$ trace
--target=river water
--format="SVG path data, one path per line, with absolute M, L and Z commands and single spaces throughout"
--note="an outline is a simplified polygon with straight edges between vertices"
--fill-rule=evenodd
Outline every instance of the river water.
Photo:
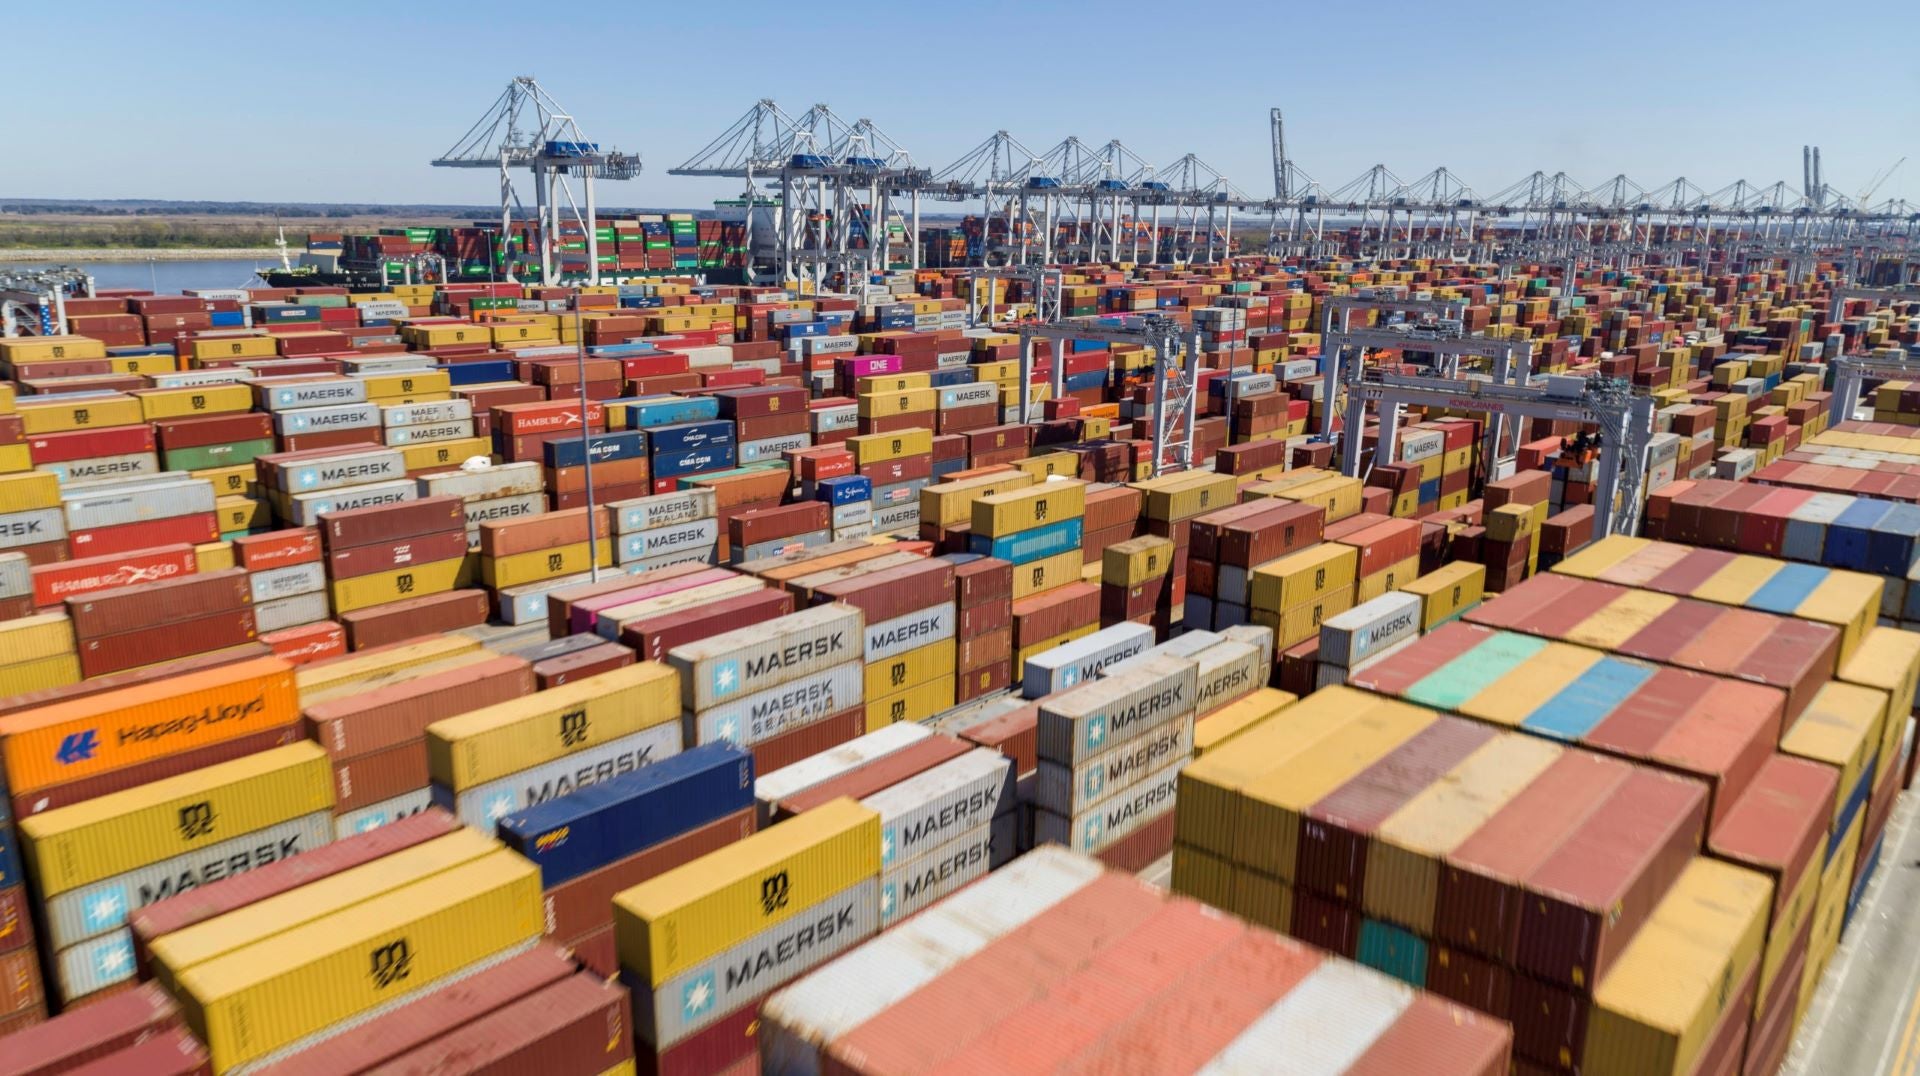
M 232 288 L 264 285 L 254 277 L 254 268 L 273 263 L 273 258 L 237 259 L 125 261 L 84 263 L 76 266 L 93 275 L 98 289 L 138 288 L 161 294 L 174 294 L 190 288 Z M 51 268 L 50 264 L 0 262 L 0 270 Z

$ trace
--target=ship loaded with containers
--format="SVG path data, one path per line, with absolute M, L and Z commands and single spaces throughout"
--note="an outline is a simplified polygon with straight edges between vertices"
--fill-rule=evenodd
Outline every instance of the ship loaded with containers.
M 1897 364 L 1920 345 L 1920 299 L 1849 296 L 1839 267 L 1748 272 L 1296 257 L 1061 267 L 1061 316 L 1090 334 L 1019 351 L 1036 296 L 950 268 L 879 272 L 824 294 L 742 284 L 726 223 L 608 219 L 598 248 L 648 281 L 544 287 L 499 281 L 519 247 L 469 228 L 309 239 L 351 267 L 436 253 L 445 276 L 161 295 L 127 291 L 66 299 L 60 332 L 0 341 L 0 1072 L 862 1073 L 1047 1071 L 1684 1074 L 1777 1072 L 1856 919 L 1912 765 L 1907 733 L 1920 671 L 1920 380 L 1880 379 L 1859 410 L 1832 412 L 1840 356 Z M 1487 458 L 1489 415 L 1465 386 L 1451 406 L 1352 411 L 1322 367 L 1329 303 L 1361 297 L 1353 324 L 1388 325 L 1396 303 L 1450 302 L 1459 318 L 1367 357 L 1384 370 L 1427 369 L 1440 335 L 1529 343 L 1538 373 L 1602 380 L 1655 403 L 1629 534 L 1595 531 L 1596 431 L 1570 418 L 1509 419 L 1511 459 Z M 1194 384 L 1189 467 L 1155 450 L 1155 375 L 1172 368 Z M 1120 340 L 1144 312 L 1192 332 L 1175 355 Z M 1349 475 L 1319 432 L 1326 417 L 1363 463 Z

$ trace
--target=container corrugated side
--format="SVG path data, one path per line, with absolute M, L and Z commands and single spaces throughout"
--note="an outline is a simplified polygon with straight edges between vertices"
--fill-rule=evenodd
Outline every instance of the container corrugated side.
M 1205 648 L 1193 657 L 1198 670 L 1194 709 L 1197 714 L 1206 714 L 1263 685 L 1272 669 L 1271 648 L 1231 639 L 1223 640 Z
M 177 995 L 182 973 L 205 962 L 367 900 L 493 853 L 500 844 L 469 829 L 460 829 L 446 835 L 329 876 L 156 939 L 149 948 L 154 979 Z
M 324 751 L 310 743 L 296 743 L 35 816 L 20 822 L 23 857 L 31 864 L 43 899 L 166 858 L 209 845 L 231 834 L 250 833 L 284 820 L 333 807 L 332 768 Z
M 187 971 L 181 978 L 182 1002 L 188 1024 L 211 1049 L 216 1070 L 224 1071 L 369 1008 L 424 990 L 468 965 L 539 938 L 541 918 L 537 869 L 516 855 L 504 850 L 230 953 Z
M 615 924 L 622 967 L 654 987 L 745 937 L 792 917 L 795 913 L 880 872 L 880 815 L 848 799 L 827 804 L 620 894 L 615 901 Z
M 440 721 L 428 728 L 429 773 L 436 783 L 458 792 L 600 744 L 672 721 L 679 717 L 677 674 L 665 664 L 642 662 L 533 695 Z
M 727 700 L 755 693 L 860 657 L 864 622 L 860 611 L 846 605 L 830 604 L 810 608 L 748 628 L 739 629 L 673 648 L 666 660 L 680 675 L 681 706 L 697 713 Z
M 302 666 L 294 674 L 303 702 L 311 701 L 314 692 L 389 670 L 421 664 L 480 649 L 479 640 L 467 636 L 445 635 L 361 652 Z
M 1345 1072 L 1401 1017 L 1416 995 L 1411 988 L 1377 972 L 1347 962 L 1329 960 L 1321 963 L 1287 994 L 1245 1028 L 1235 1040 L 1198 1071 L 1208 1075 L 1270 1071 L 1275 1057 L 1284 1057 L 1300 1072 Z
M 1290 692 L 1268 687 L 1262 687 L 1196 720 L 1194 734 L 1194 753 L 1197 759 L 1211 751 L 1222 748 L 1234 738 L 1268 720 L 1287 707 L 1299 701 L 1299 697 Z
M 432 803 L 455 814 L 463 823 L 491 834 L 499 822 L 513 814 L 572 794 L 580 790 L 631 773 L 679 753 L 683 746 L 679 723 L 667 721 L 530 767 L 456 792 L 436 782 L 428 788 Z
M 757 775 L 753 794 L 764 812 L 770 812 L 774 804 L 931 736 L 931 730 L 920 724 L 898 724 L 869 733 L 831 750 L 819 753 L 785 767 Z
M 1688 865 L 1618 962 L 1596 985 L 1588 1025 L 1583 1069 L 1597 1075 L 1691 1072 L 1723 1009 L 1735 999 L 1730 988 L 1742 981 L 1760 956 L 1772 886 L 1763 875 L 1708 858 L 1696 858 Z
M 820 1071 L 822 1048 L 1006 935 L 1038 919 L 1101 880 L 1103 872 L 1095 861 L 1056 849 L 1037 849 L 983 881 L 778 991 L 763 1004 L 760 1037 L 762 1064 L 770 1071 L 797 1072 Z M 1114 875 L 1105 885 L 1124 886 L 1129 882 Z
M 981 747 L 861 800 L 862 805 L 881 814 L 880 856 L 883 869 L 914 858 L 974 826 L 986 822 L 1010 807 L 1013 801 L 1013 775 L 1010 760 L 996 752 Z
M 0 719 L 0 752 L 4 752 L 6 784 L 14 794 L 94 775 L 123 766 L 287 723 L 298 714 L 292 665 L 268 656 L 43 707 Z
M 1198 667 L 1193 662 L 1164 654 L 1133 659 L 1137 663 L 1127 670 L 1081 686 L 1041 704 L 1038 729 L 1040 757 L 1063 763 L 1073 764 L 1105 749 L 1107 744 L 1125 740 L 1193 710 L 1197 686 Z
M 865 666 L 857 659 L 777 685 L 754 694 L 730 700 L 687 718 L 686 738 L 699 744 L 724 739 L 743 744 L 756 744 L 835 713 L 860 705 L 864 699 Z
M 910 861 L 892 866 L 881 875 L 879 900 L 880 920 L 883 929 L 902 918 L 913 914 L 987 873 L 993 858 L 996 823 L 984 821 Z M 1001 817 L 1011 820 L 1011 814 Z
M 1143 774 L 1137 781 L 1118 789 L 1110 789 L 1106 798 L 1086 805 L 1076 815 L 1064 816 L 1042 809 L 1036 809 L 1034 817 L 1034 843 L 1059 843 L 1079 852 L 1091 854 L 1113 846 L 1125 838 L 1172 812 L 1178 786 L 1179 773 L 1192 760 L 1190 755 L 1164 756 L 1160 767 Z
M 1070 817 L 1111 794 L 1111 790 L 1122 788 L 1165 765 L 1170 758 L 1192 754 L 1194 718 L 1189 713 L 1119 743 L 1111 749 L 1069 767 L 1044 758 L 1038 762 L 1033 804 L 1061 816 Z

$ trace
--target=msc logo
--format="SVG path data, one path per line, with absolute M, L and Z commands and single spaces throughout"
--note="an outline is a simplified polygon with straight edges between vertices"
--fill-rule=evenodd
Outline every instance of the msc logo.
M 90 420 L 90 409 L 86 408 L 78 408 L 73 411 L 73 417 L 76 424 L 87 424 Z
M 897 688 L 902 686 L 906 680 L 907 664 L 904 660 L 893 664 L 889 669 L 890 686 Z
M 770 915 L 787 905 L 790 893 L 790 881 L 788 872 L 781 871 L 762 880 L 761 885 L 761 902 L 764 915 Z
M 570 827 L 562 827 L 543 834 L 536 838 L 534 849 L 537 853 L 547 852 L 564 844 L 570 834 Z
M 181 807 L 178 813 L 179 830 L 183 839 L 190 840 L 210 835 L 214 830 L 215 815 L 209 802 L 203 801 Z
M 190 397 L 190 405 L 193 410 L 205 410 L 207 405 L 206 397 L 201 394 L 196 394 Z
M 584 743 L 588 735 L 589 725 L 586 711 L 582 709 L 561 714 L 560 735 L 563 746 L 572 747 Z
M 1037 500 L 1034 505 L 1034 518 L 1036 523 L 1043 522 L 1047 519 L 1049 512 L 1049 508 L 1048 503 L 1044 500 Z
M 890 451 L 894 454 L 901 454 L 904 450 L 903 440 L 896 438 L 891 441 L 891 447 Z
M 889 706 L 889 720 L 896 723 L 906 719 L 907 704 L 905 699 L 895 699 Z
M 403 378 L 401 382 L 401 388 L 404 393 L 411 393 L 414 389 L 414 381 L 410 378 Z
M 372 950 L 370 972 L 376 989 L 385 989 L 408 978 L 411 970 L 411 955 L 408 943 L 404 938 Z
M 564 561 L 563 555 L 559 553 L 550 553 L 547 558 L 547 564 L 548 570 L 557 572 L 562 568 Z
M 64 765 L 92 759 L 99 747 L 97 730 L 90 729 L 83 732 L 70 734 L 63 738 L 56 752 L 56 760 Z
M 415 587 L 415 579 L 413 573 L 404 573 L 396 578 L 396 588 L 399 593 L 405 594 L 412 593 Z
M 1316 571 L 1314 588 L 1317 591 L 1325 587 L 1326 583 L 1326 570 L 1322 568 Z
M 1034 589 L 1040 589 L 1045 581 L 1045 569 L 1041 566 L 1037 566 L 1032 569 L 1031 584 Z

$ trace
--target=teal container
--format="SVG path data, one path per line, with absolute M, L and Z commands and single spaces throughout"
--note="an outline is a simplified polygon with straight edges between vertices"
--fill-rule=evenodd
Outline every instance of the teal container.
M 1428 945 L 1425 940 L 1398 926 L 1369 918 L 1363 921 L 1360 932 L 1357 957 L 1359 962 L 1416 987 L 1425 987 Z
M 169 450 L 162 454 L 165 469 L 169 471 L 189 471 L 231 466 L 251 462 L 258 456 L 275 452 L 275 442 L 272 437 L 229 443 Z
M 1546 640 L 1510 632 L 1499 632 L 1413 684 L 1406 693 L 1406 700 L 1445 711 L 1454 711 L 1547 646 Z

